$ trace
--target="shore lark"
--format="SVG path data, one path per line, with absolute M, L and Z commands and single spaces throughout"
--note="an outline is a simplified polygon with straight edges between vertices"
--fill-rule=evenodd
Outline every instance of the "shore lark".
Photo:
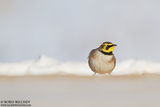
M 116 59 L 113 53 L 115 45 L 116 47 L 117 45 L 110 42 L 103 42 L 100 47 L 97 48 L 92 50 L 89 55 L 88 59 L 88 63 L 91 69 L 94 73 L 94 75 L 97 73 L 102 74 L 106 74 L 106 73 L 110 74 L 112 72 L 116 65 Z

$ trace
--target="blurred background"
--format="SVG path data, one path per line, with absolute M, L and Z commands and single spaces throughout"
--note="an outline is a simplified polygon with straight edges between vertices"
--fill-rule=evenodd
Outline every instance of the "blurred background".
M 13 62 L 36 58 L 41 55 L 46 55 L 62 61 L 86 61 L 88 54 L 90 50 L 99 46 L 102 42 L 107 41 L 111 41 L 119 45 L 118 46 L 115 51 L 116 56 L 119 61 L 129 59 L 143 59 L 160 61 L 160 48 L 159 50 L 160 42 L 159 43 L 160 35 L 160 1 L 156 0 L 130 0 L 132 1 L 124 0 L 58 0 L 0 0 L 0 62 Z
M 160 61 L 160 8 L 160 0 L 0 0 L 0 90 L 0 101 L 11 100 L 30 100 L 33 107 L 107 107 L 160 107 L 159 98 L 160 100 L 160 84 L 160 74 L 160 63 L 152 62 L 153 61 Z M 103 41 L 111 41 L 118 45 L 114 52 L 118 61 L 123 61 L 119 63 L 111 76 L 107 75 L 101 76 L 90 76 L 94 74 L 89 68 L 87 64 L 87 58 L 91 49 L 99 47 Z M 20 63 L 1 63 L 2 62 L 16 62 L 31 59 L 36 59 L 41 55 L 45 55 L 50 57 L 42 57 L 37 60 L 33 60 Z M 52 58 L 63 61 L 61 62 L 52 60 Z M 127 60 L 130 59 L 140 59 L 140 61 L 134 60 Z M 144 61 L 142 60 L 152 60 L 150 61 Z M 76 63 L 70 61 L 78 61 Z

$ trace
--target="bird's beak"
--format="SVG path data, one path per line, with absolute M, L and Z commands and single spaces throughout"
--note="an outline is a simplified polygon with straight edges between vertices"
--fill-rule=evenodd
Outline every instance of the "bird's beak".
M 115 44 L 113 44 L 113 46 L 118 46 Z

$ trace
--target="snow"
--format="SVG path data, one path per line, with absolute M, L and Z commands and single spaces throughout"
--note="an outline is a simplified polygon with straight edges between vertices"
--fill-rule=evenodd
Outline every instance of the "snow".
M 137 74 L 139 75 L 144 74 L 160 74 L 160 63 L 156 62 L 147 61 L 143 60 L 126 60 L 128 61 L 124 61 L 116 65 L 118 66 L 115 68 L 115 72 L 111 73 L 114 75 L 122 75 Z
M 0 63 L 0 75 L 13 76 L 33 75 L 42 75 L 59 74 L 69 74 L 78 75 L 89 76 L 93 74 L 88 65 L 87 62 L 62 62 L 46 56 L 42 56 L 35 60 L 31 60 L 17 63 Z M 139 74 L 137 75 L 146 74 L 159 74 L 160 72 L 160 63 L 156 62 L 147 61 L 141 60 L 128 60 L 126 61 L 125 61 L 117 63 L 117 65 L 115 69 L 112 73 L 111 75 L 124 75 Z

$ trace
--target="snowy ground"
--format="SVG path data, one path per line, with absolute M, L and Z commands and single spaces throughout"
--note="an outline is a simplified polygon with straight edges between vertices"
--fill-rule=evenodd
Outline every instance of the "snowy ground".
M 0 63 L 0 99 L 3 100 L 30 100 L 32 107 L 107 107 L 105 106 L 112 107 L 160 107 L 159 98 L 160 100 L 160 92 L 159 94 L 160 86 L 158 83 L 160 82 L 160 75 L 153 75 L 160 73 L 160 63 L 146 61 L 142 61 L 130 60 L 118 63 L 116 68 L 111 75 L 122 75 L 120 76 L 89 76 L 93 74 L 93 73 L 88 66 L 87 62 L 63 62 L 44 56 L 42 56 L 36 60 L 33 60 L 16 63 Z M 42 76 L 27 76 L 29 75 L 44 75 Z M 154 74 L 152 75 L 140 75 L 142 74 Z M 66 74 L 74 74 L 72 75 L 64 75 Z M 53 75 L 58 74 L 60 75 Z M 137 75 L 130 75 L 135 74 Z
M 46 56 L 42 56 L 35 60 L 31 60 L 17 63 L 0 63 L 0 75 L 16 76 L 29 75 L 41 75 L 58 74 L 69 74 L 87 76 L 92 75 L 93 73 L 88 66 L 87 62 L 64 62 L 58 61 L 52 58 Z M 160 72 L 160 63 L 147 61 L 137 60 L 128 60 L 126 61 L 125 61 L 117 63 L 117 65 L 115 69 L 112 73 L 112 75 L 123 75 L 138 74 L 138 75 L 150 73 L 153 74 L 159 74 Z
M 160 107 L 159 98 L 160 100 L 160 91 L 159 93 L 160 87 L 159 83 L 160 81 L 160 75 L 143 75 L 139 76 L 135 75 L 125 76 L 105 76 L 101 77 L 97 76 L 91 77 L 93 76 L 57 76 L 54 75 L 50 76 L 38 76 L 34 77 L 32 76 L 8 77 L 4 77 L 0 78 L 0 100 L 30 100 L 32 107 Z

